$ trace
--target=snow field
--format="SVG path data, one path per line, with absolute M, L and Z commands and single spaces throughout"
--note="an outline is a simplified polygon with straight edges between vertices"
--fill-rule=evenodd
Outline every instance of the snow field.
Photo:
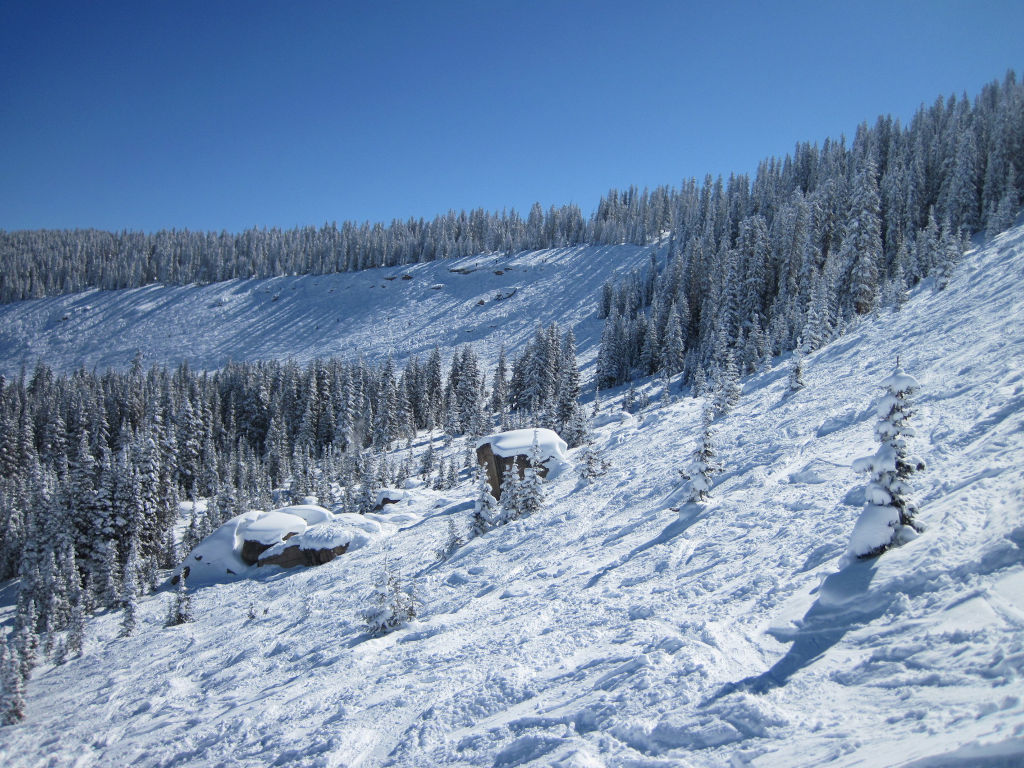
M 657 246 L 586 246 L 504 255 L 485 255 L 349 273 L 230 281 L 204 286 L 149 286 L 118 291 L 96 291 L 0 305 L 0 373 L 11 376 L 41 360 L 55 370 L 126 368 L 138 351 L 147 365 L 162 363 L 175 367 L 184 359 L 196 370 L 220 368 L 230 361 L 293 359 L 302 365 L 317 357 L 366 358 L 371 363 L 393 353 L 398 363 L 415 354 L 425 358 L 436 344 L 448 353 L 470 341 L 485 360 L 493 364 L 503 342 L 511 348 L 527 341 L 538 323 L 546 326 L 553 321 L 574 328 L 583 361 L 595 356 L 602 326 L 594 314 L 602 283 L 644 266 Z
M 594 432 L 613 468 L 593 484 L 581 484 L 570 470 L 550 479 L 545 509 L 471 541 L 444 562 L 435 559 L 452 516 L 466 529 L 476 491 L 470 478 L 449 492 L 411 489 L 404 503 L 412 514 L 395 532 L 316 569 L 260 572 L 254 578 L 195 590 L 195 623 L 164 629 L 167 594 L 140 600 L 137 635 L 120 639 L 118 615 L 94 618 L 83 658 L 36 670 L 28 686 L 28 720 L 2 734 L 0 761 L 3 765 L 296 766 L 812 766 L 1007 767 L 1024 763 L 1024 363 L 1024 230 L 1018 227 L 965 258 L 945 292 L 920 287 L 899 314 L 881 313 L 805 359 L 805 389 L 789 393 L 787 359 L 746 380 L 738 407 L 712 425 L 723 470 L 706 505 L 685 504 L 688 489 L 677 477 L 696 445 L 702 403 L 686 398 L 668 402 L 653 381 L 651 409 L 620 416 L 606 397 Z M 929 468 L 913 478 L 923 535 L 875 560 L 837 567 L 862 508 L 865 478 L 851 470 L 852 459 L 875 452 L 876 404 L 897 357 L 921 385 L 912 450 Z M 368 637 L 357 618 L 386 555 L 424 602 L 420 620 L 387 636 Z

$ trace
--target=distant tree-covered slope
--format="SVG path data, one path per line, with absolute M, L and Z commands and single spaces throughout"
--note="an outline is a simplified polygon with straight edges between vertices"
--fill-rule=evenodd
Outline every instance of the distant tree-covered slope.
M 115 289 L 160 282 L 169 284 L 208 283 L 232 278 L 328 273 L 419 262 L 492 251 L 513 251 L 579 244 L 647 243 L 670 234 L 680 245 L 698 237 L 708 258 L 718 251 L 737 247 L 742 230 L 755 239 L 761 226 L 784 253 L 801 243 L 795 231 L 788 242 L 781 228 L 808 227 L 820 259 L 833 249 L 876 240 L 889 262 L 902 244 L 928 225 L 930 215 L 954 231 L 1000 230 L 1009 225 L 1024 187 L 1024 88 L 1010 71 L 1002 83 L 992 82 L 972 102 L 965 96 L 942 99 L 920 109 L 906 128 L 891 117 L 879 117 L 874 126 L 860 125 L 850 148 L 844 139 L 798 144 L 793 154 L 763 161 L 756 174 L 686 181 L 680 187 L 608 192 L 588 220 L 574 204 L 544 209 L 536 203 L 524 220 L 516 211 L 447 213 L 432 220 L 393 221 L 390 225 L 348 222 L 290 229 L 251 229 L 239 234 L 166 230 L 153 233 L 58 230 L 0 232 L 0 303 L 96 288 Z M 877 207 L 877 231 L 860 229 L 850 218 L 852 199 Z M 863 291 L 857 305 L 867 307 L 874 299 Z M 790 220 L 801 213 L 801 204 L 807 205 L 803 224 Z

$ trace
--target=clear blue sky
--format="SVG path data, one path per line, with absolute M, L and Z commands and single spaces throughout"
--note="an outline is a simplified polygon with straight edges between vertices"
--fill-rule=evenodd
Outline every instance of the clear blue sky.
M 1024 76 L 1024 2 L 828 2 L 525 2 L 266 2 L 192 1 L 72 2 L 5 0 L 0 6 L 0 228 L 225 229 L 430 216 L 452 209 L 515 207 L 524 214 L 532 203 L 577 203 L 588 214 L 609 187 L 670 185 L 704 173 L 754 172 L 760 158 L 790 152 L 796 142 L 853 133 L 858 123 L 888 112 L 906 121 L 918 106 L 942 94 L 971 94 L 1012 67 Z

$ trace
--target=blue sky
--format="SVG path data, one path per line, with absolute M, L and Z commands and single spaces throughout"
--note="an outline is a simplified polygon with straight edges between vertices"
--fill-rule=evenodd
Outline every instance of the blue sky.
M 953 2 L 516 2 L 139 2 L 55 3 L 42 0 L 6 0 L 0 9 L 0 229 L 91 227 L 103 229 L 228 229 L 431 216 L 449 209 L 517 207 L 575 202 L 588 214 L 609 187 L 673 185 L 690 176 L 754 171 L 761 158 L 790 152 L 796 142 L 853 133 L 858 123 L 888 112 L 906 121 L 920 104 L 943 94 L 976 93 L 1011 67 L 1024 76 L 1024 2 Z

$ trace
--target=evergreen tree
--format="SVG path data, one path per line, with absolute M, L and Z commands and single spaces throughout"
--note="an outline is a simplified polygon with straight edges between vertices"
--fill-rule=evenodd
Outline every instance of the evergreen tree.
M 896 370 L 880 384 L 886 391 L 878 405 L 877 412 L 879 420 L 874 431 L 881 445 L 875 454 L 857 459 L 853 464 L 854 471 L 870 473 L 870 480 L 865 492 L 865 508 L 855 526 L 848 550 L 849 555 L 859 557 L 875 556 L 912 538 L 924 528 L 915 520 L 916 509 L 911 499 L 912 489 L 909 480 L 913 474 L 924 469 L 924 462 L 910 454 L 909 441 L 915 433 L 909 422 L 914 414 L 912 398 L 919 387 L 918 382 L 897 364 Z
M 454 518 L 449 517 L 446 529 L 446 540 L 444 546 L 436 552 L 437 559 L 442 561 L 447 559 L 465 543 L 463 536 L 458 531 Z
M 742 392 L 739 375 L 731 349 L 727 349 L 724 356 L 724 363 L 717 373 L 713 405 L 715 412 L 721 414 L 728 413 L 739 401 Z
M 372 635 L 384 635 L 399 628 L 416 618 L 419 601 L 410 587 L 405 587 L 401 582 L 399 573 L 391 568 L 386 558 L 383 569 L 372 594 L 368 598 L 367 604 L 358 614 Z
M 129 546 L 128 557 L 124 567 L 122 579 L 121 601 L 122 617 L 121 632 L 122 636 L 130 636 L 134 631 L 136 626 L 137 598 L 139 591 L 139 577 L 140 567 L 137 538 L 133 538 Z
M 510 463 L 505 469 L 502 476 L 500 503 L 500 516 L 498 520 L 499 524 L 505 524 L 519 518 L 521 514 L 521 505 L 520 498 L 521 482 L 515 463 Z
M 683 369 L 685 358 L 685 340 L 676 307 L 674 302 L 669 311 L 660 358 L 664 370 L 670 375 L 678 373 Z
M 703 409 L 701 433 L 698 439 L 697 446 L 692 455 L 692 461 L 688 469 L 680 471 L 682 478 L 691 483 L 691 492 L 688 500 L 693 503 L 704 503 L 710 495 L 714 476 L 721 471 L 721 467 L 716 460 L 716 453 L 714 449 L 712 424 L 714 416 L 713 407 L 707 406 Z
M 186 578 L 183 570 L 179 575 L 176 593 L 169 607 L 166 626 L 170 627 L 193 621 L 193 617 L 191 603 L 191 596 L 186 585 Z
M 481 464 L 477 471 L 477 481 L 478 495 L 475 503 L 471 529 L 474 536 L 480 536 L 496 527 L 499 511 L 498 502 L 492 494 L 486 468 Z
M 0 724 L 7 725 L 12 725 L 24 720 L 26 703 L 24 697 L 25 677 L 23 673 L 23 665 L 19 659 L 17 648 L 8 643 L 2 643 L 0 647 Z
M 581 461 L 577 471 L 580 478 L 588 483 L 605 474 L 610 467 L 610 464 L 604 456 L 603 452 L 593 443 L 588 443 L 584 448 L 580 455 Z
M 800 341 L 798 338 L 797 344 L 793 351 L 789 377 L 789 389 L 792 393 L 798 391 L 805 386 L 803 378 L 803 353 Z
M 71 611 L 65 645 L 65 653 L 75 657 L 81 656 L 84 644 L 85 628 L 86 621 L 84 599 L 71 603 Z
M 528 458 L 528 464 L 524 471 L 518 494 L 517 516 L 527 516 L 535 514 L 543 509 L 545 502 L 545 497 L 540 470 L 542 466 L 542 457 L 539 446 L 537 433 L 534 429 L 533 440 Z
M 881 208 L 877 182 L 877 172 L 873 162 L 869 161 L 855 179 L 849 214 L 843 237 L 843 253 L 847 262 L 851 264 L 851 284 L 853 307 L 856 314 L 865 314 L 873 310 L 876 304 L 879 285 L 879 267 L 882 256 L 881 223 Z
M 360 489 L 358 497 L 358 506 L 357 510 L 359 514 L 366 514 L 373 511 L 377 502 L 377 490 L 378 492 L 376 465 L 371 455 L 367 454 L 364 457 L 364 468 L 360 478 Z

